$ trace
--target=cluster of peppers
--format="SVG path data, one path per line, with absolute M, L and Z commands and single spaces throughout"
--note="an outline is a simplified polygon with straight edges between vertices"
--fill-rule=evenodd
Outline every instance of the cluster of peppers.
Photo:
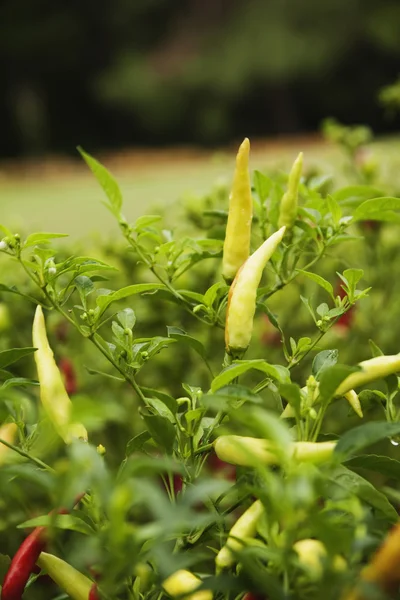
M 250 256 L 250 246 L 252 215 L 252 199 L 249 166 L 250 142 L 245 138 L 238 152 L 230 202 L 223 256 L 222 272 L 226 281 L 231 284 L 228 300 L 225 335 L 226 352 L 235 359 L 243 355 L 251 341 L 256 303 L 257 290 L 265 267 L 284 237 L 295 226 L 298 204 L 298 190 L 302 171 L 303 155 L 299 154 L 290 172 L 287 190 L 281 201 L 278 229 Z M 43 570 L 74 600 L 95 600 L 99 598 L 97 584 L 61 559 L 46 552 L 46 527 L 37 527 L 24 541 L 13 558 L 2 587 L 2 600 L 20 600 L 30 576 L 38 568 Z M 42 308 L 38 305 L 33 326 L 33 343 L 36 348 L 35 358 L 40 386 L 41 403 L 57 432 L 67 445 L 77 439 L 87 442 L 88 436 L 83 424 L 71 422 L 72 404 L 65 386 L 68 382 L 68 369 L 63 368 L 65 383 L 48 342 Z M 230 435 L 217 437 L 214 443 L 215 453 L 220 460 L 233 465 L 253 466 L 257 464 L 274 465 L 279 464 L 279 458 L 269 440 Z M 361 581 L 376 584 L 382 591 L 390 593 L 399 582 L 396 566 L 400 561 L 400 527 L 396 526 L 361 575 Z M 216 573 L 235 565 L 237 553 L 248 539 L 257 535 L 257 525 L 265 510 L 260 500 L 256 500 L 234 524 L 216 558 Z M 336 396 L 345 396 L 358 414 L 362 417 L 362 410 L 354 388 L 396 372 L 400 370 L 400 355 L 377 357 L 359 364 L 360 370 L 349 375 L 336 389 Z M 162 583 L 164 591 L 173 598 L 184 595 L 191 600 L 212 600 L 212 591 L 199 589 L 203 581 L 191 572 L 180 569 Z M 288 453 L 294 461 L 321 464 L 332 455 L 336 442 L 299 442 L 292 443 Z M 304 539 L 296 542 L 294 549 L 302 563 L 317 573 L 321 571 L 326 549 L 319 540 Z M 0 439 L 12 444 L 17 433 L 17 424 L 7 423 L 0 428 Z M 340 555 L 333 560 L 334 570 L 346 569 L 346 563 Z M 362 600 L 362 593 L 355 589 L 345 596 L 346 600 Z M 8 447 L 0 443 L 0 463 L 4 461 Z M 318 384 L 314 382 L 314 401 L 318 403 Z M 282 417 L 293 416 L 289 404 Z M 68 513 L 68 509 L 59 509 L 57 513 Z M 307 387 L 301 391 L 307 394 Z

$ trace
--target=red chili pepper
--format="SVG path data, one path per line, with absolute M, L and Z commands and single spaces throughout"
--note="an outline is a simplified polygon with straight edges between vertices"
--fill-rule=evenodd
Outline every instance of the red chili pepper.
M 219 458 L 215 453 L 211 453 L 209 457 L 209 464 L 212 471 L 215 472 L 221 473 L 227 477 L 225 478 L 231 481 L 236 481 L 236 467 L 233 465 L 227 463 Z
M 69 396 L 77 393 L 78 389 L 75 369 L 72 362 L 67 358 L 61 358 L 59 362 L 58 366 L 62 374 L 66 391 Z
M 94 583 L 93 584 L 90 590 L 88 600 L 100 600 L 100 598 L 98 594 L 97 585 L 98 584 Z
M 1 598 L 3 600 L 21 600 L 25 587 L 31 573 L 35 571 L 37 559 L 46 546 L 46 533 L 47 527 L 41 526 L 34 529 L 22 543 L 13 558 L 5 577 L 3 584 Z M 71 511 L 65 508 L 60 508 L 56 514 L 67 514 Z M 74 502 L 74 507 L 81 500 L 84 494 L 80 494 Z

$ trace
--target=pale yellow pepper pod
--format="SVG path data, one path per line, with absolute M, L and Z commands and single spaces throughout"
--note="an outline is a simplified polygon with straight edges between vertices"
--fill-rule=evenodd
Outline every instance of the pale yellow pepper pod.
M 256 304 L 257 290 L 260 283 L 263 271 L 267 263 L 272 256 L 279 245 L 285 233 L 285 227 L 283 227 L 273 234 L 251 255 L 240 269 L 236 276 L 229 293 L 226 321 L 225 338 L 226 349 L 228 353 L 237 352 L 244 352 L 250 344 L 253 328 L 253 321 L 256 308 Z
M 257 532 L 257 524 L 264 512 L 264 507 L 260 500 L 257 500 L 250 506 L 236 522 L 231 529 L 226 543 L 219 552 L 216 558 L 216 562 L 217 572 L 230 567 L 234 564 L 235 560 L 233 552 L 239 552 L 243 547 L 243 541 L 250 538 L 254 538 Z
M 358 363 L 362 370 L 352 373 L 341 383 L 336 391 L 336 395 L 344 395 L 355 387 L 362 386 L 375 380 L 384 378 L 399 371 L 400 371 L 400 354 L 395 355 L 380 356 Z
M 195 591 L 202 583 L 201 579 L 197 577 L 192 573 L 186 570 L 179 570 L 167 578 L 162 585 L 165 591 L 172 597 L 183 596 L 185 593 L 186 600 L 212 600 L 213 596 L 211 590 L 202 590 L 197 592 Z
M 363 413 L 360 401 L 358 396 L 355 390 L 349 390 L 351 391 L 345 393 L 344 396 L 351 406 L 356 414 L 361 418 L 363 418 Z
M 225 240 L 223 250 L 222 273 L 225 280 L 230 284 L 235 277 L 238 270 L 248 258 L 250 251 L 251 228 L 253 209 L 253 203 L 251 191 L 251 184 L 249 170 L 249 162 L 250 142 L 246 137 L 240 147 L 236 159 L 236 165 L 231 193 L 229 201 L 229 209 Z
M 39 305 L 36 310 L 33 326 L 33 346 L 37 348 L 35 354 L 35 358 L 40 386 L 40 394 L 41 402 L 50 420 L 58 433 L 66 443 L 70 443 L 75 439 L 81 439 L 87 442 L 88 436 L 87 431 L 83 425 L 79 423 L 71 423 L 72 403 L 66 391 L 61 374 L 55 361 L 53 352 L 48 341 L 42 307 Z
M 301 565 L 306 568 L 312 579 L 319 579 L 323 573 L 323 564 L 327 556 L 327 552 L 325 547 L 321 541 L 313 539 L 304 539 L 298 541 L 293 545 L 293 549 L 297 554 Z M 347 564 L 344 558 L 338 554 L 333 557 L 333 562 L 332 566 L 335 571 L 342 571 L 346 569 Z
M 18 430 L 18 426 L 14 423 L 5 423 L 0 428 L 0 439 L 1 439 L 11 444 L 13 444 L 15 440 Z M 5 445 L 0 442 L 0 464 L 4 464 L 7 460 L 7 456 L 11 450 Z
M 91 589 L 93 585 L 92 581 L 73 567 L 61 559 L 48 553 L 42 552 L 39 557 L 37 564 L 40 568 L 45 569 L 52 580 L 73 600 L 88 600 Z
M 301 152 L 296 159 L 289 174 L 288 184 L 288 188 L 281 200 L 278 224 L 279 227 L 286 226 L 288 230 L 293 227 L 296 219 L 298 207 L 298 190 L 302 172 L 303 164 L 303 153 Z
M 280 460 L 279 454 L 275 452 L 274 445 L 268 440 L 243 436 L 229 435 L 225 435 L 217 438 L 214 442 L 214 448 L 217 455 L 220 459 L 231 464 L 244 466 L 271 465 L 278 465 Z M 332 455 L 336 445 L 336 441 L 329 441 L 325 442 L 292 442 L 287 450 L 290 457 L 297 462 L 305 462 L 313 464 L 320 464 L 328 460 Z

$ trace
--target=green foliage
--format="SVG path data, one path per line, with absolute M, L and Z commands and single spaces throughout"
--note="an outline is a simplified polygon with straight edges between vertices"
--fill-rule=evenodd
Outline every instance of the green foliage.
M 162 216 L 144 216 L 131 223 L 124 217 L 122 195 L 114 178 L 93 158 L 81 151 L 106 196 L 106 205 L 118 222 L 124 243 L 114 241 L 89 258 L 84 249 L 52 246 L 59 234 L 17 235 L 3 226 L 1 303 L 9 312 L 0 319 L 0 423 L 15 422 L 18 430 L 0 467 L 1 575 L 18 545 L 20 529 L 46 525 L 49 533 L 49 548 L 84 573 L 98 572 L 101 598 L 151 600 L 162 596 L 164 579 L 180 569 L 192 570 L 216 599 L 241 598 L 249 591 L 275 599 L 336 599 L 357 580 L 364 565 L 397 518 L 396 506 L 400 473 L 399 461 L 393 454 L 400 435 L 399 386 L 395 372 L 382 379 L 380 373 L 359 395 L 366 422 L 361 425 L 345 412 L 337 388 L 366 358 L 399 351 L 393 323 L 384 336 L 345 322 L 354 311 L 366 320 L 386 316 L 373 314 L 385 269 L 395 269 L 396 243 L 384 239 L 384 233 L 397 232 L 400 201 L 387 182 L 364 181 L 361 169 L 354 185 L 338 188 L 322 174 L 305 177 L 300 186 L 299 208 L 295 225 L 273 256 L 257 294 L 257 315 L 250 350 L 238 360 L 224 354 L 224 327 L 229 290 L 219 275 L 228 191 L 220 189 L 186 206 L 184 227 L 168 229 Z M 29 329 L 36 303 L 44 306 L 50 340 L 67 386 L 71 386 L 71 364 L 79 373 L 80 390 L 72 389 L 73 418 L 88 428 L 90 443 L 62 444 L 39 405 Z M 256 172 L 254 180 L 254 219 L 252 247 L 257 248 L 276 228 L 288 174 Z M 257 522 L 255 538 L 246 538 L 233 551 L 233 567 L 216 573 L 214 558 L 226 542 L 231 527 L 256 498 L 261 501 L 265 514 Z M 237 452 L 225 457 L 232 464 L 217 462 L 215 440 L 227 435 L 247 439 L 251 467 L 237 459 Z M 316 572 L 296 549 L 297 541 L 318 540 L 325 550 Z M 57 598 L 60 590 L 45 587 L 40 578 L 31 578 L 26 598 Z M 78 506 L 67 514 L 48 513 L 54 508 L 72 506 L 77 495 L 86 493 Z M 365 219 L 380 224 L 361 238 Z M 359 169 L 354 151 L 347 154 L 354 170 Z M 261 442 L 256 461 L 250 447 Z M 372 259 L 383 272 L 371 273 Z M 16 313 L 24 327 L 16 327 Z M 398 281 L 392 276 L 393 295 Z M 345 567 L 337 569 L 338 556 Z

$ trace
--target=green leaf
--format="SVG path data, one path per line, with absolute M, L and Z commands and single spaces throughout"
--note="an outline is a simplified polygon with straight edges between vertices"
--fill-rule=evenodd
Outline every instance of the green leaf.
M 355 290 L 356 286 L 363 276 L 365 272 L 361 269 L 351 268 L 352 269 L 347 269 L 343 271 L 343 275 L 346 279 L 348 283 L 351 290 Z
M 312 373 L 317 380 L 324 370 L 333 366 L 337 363 L 338 357 L 338 350 L 334 349 L 329 349 L 320 352 L 316 355 L 313 361 L 312 366 Z
M 130 440 L 128 442 L 126 446 L 126 455 L 127 457 L 137 451 L 141 451 L 145 443 L 151 439 L 151 434 L 147 431 L 143 431 L 135 436 Z
M 155 283 L 145 283 L 143 284 L 136 284 L 125 287 L 119 290 L 107 295 L 102 295 L 97 297 L 96 301 L 97 307 L 98 305 L 103 313 L 108 307 L 108 306 L 114 302 L 136 294 L 140 294 L 146 292 L 154 292 L 162 289 L 166 289 L 163 284 Z
M 189 335 L 183 330 L 177 327 L 171 326 L 167 326 L 168 337 L 169 337 L 188 345 L 200 355 L 204 359 L 206 356 L 205 349 L 202 343 Z
M 0 352 L 0 368 L 3 368 L 9 365 L 14 363 L 24 357 L 36 351 L 36 348 L 30 347 L 23 348 L 17 348 L 6 350 Z
M 38 386 L 39 382 L 38 381 L 27 378 L 21 377 L 12 377 L 8 379 L 2 384 L 0 389 L 4 390 L 11 387 L 22 387 L 28 385 L 33 385 Z
M 393 211 L 400 211 L 400 198 L 390 197 L 383 197 L 379 198 L 375 198 L 367 200 L 357 207 L 353 214 L 353 221 L 370 220 L 400 222 L 400 215 Z
M 261 397 L 253 392 L 247 387 L 240 385 L 227 385 L 217 390 L 215 393 L 211 393 L 201 396 L 201 402 L 203 406 L 213 408 L 218 411 L 219 410 L 229 411 L 231 409 L 236 409 L 246 402 L 257 404 L 261 404 L 263 401 Z
M 280 385 L 279 390 L 283 398 L 285 398 L 294 410 L 298 418 L 300 418 L 301 395 L 300 388 L 297 384 L 292 383 L 288 384 L 284 384 Z
M 320 396 L 323 401 L 327 401 L 334 397 L 337 389 L 342 381 L 349 375 L 354 372 L 359 370 L 359 368 L 336 364 L 334 366 L 328 367 L 322 371 L 319 380 L 320 384 L 319 388 Z
M 341 436 L 335 449 L 335 453 L 343 457 L 347 457 L 357 453 L 364 448 L 374 444 L 386 438 L 390 438 L 400 434 L 400 423 L 392 423 L 384 421 L 376 421 L 374 422 L 369 422 L 351 429 Z
M 372 357 L 383 356 L 384 354 L 383 352 L 371 338 L 369 341 L 369 344 L 371 349 Z
M 254 184 L 255 190 L 261 202 L 265 202 L 269 195 L 273 184 L 272 180 L 258 170 L 254 170 Z
M 114 215 L 119 217 L 123 201 L 121 192 L 117 182 L 108 170 L 100 163 L 82 149 L 78 147 L 78 150 L 100 185 L 105 193 L 110 203 L 110 207 Z
M 290 382 L 290 375 L 288 369 L 279 365 L 271 365 L 265 361 L 260 359 L 244 361 L 236 361 L 231 365 L 225 369 L 212 381 L 211 390 L 213 392 L 228 384 L 234 379 L 250 370 L 258 370 L 262 372 L 281 383 L 285 383 Z
M 41 302 L 32 296 L 18 290 L 16 286 L 9 286 L 0 283 L 0 292 L 11 293 L 15 294 L 28 299 L 36 305 Z
M 26 247 L 37 245 L 35 244 L 48 243 L 52 239 L 68 237 L 68 234 L 56 233 L 35 233 L 29 235 L 24 242 L 23 247 L 28 248 Z
M 160 416 L 149 413 L 146 409 L 142 409 L 140 412 L 154 441 L 169 454 L 171 454 L 173 449 L 176 434 L 174 425 L 167 419 Z
M 326 280 L 322 277 L 314 273 L 298 269 L 297 272 L 307 277 L 312 280 L 328 292 L 328 293 L 333 300 L 334 298 L 333 286 Z
M 348 186 L 341 189 L 332 194 L 332 197 L 342 205 L 349 206 L 355 206 L 368 199 L 375 198 L 381 196 L 382 190 L 370 186 L 360 185 L 356 185 L 352 186 Z
M 360 455 L 352 457 L 345 461 L 346 466 L 351 469 L 363 469 L 376 472 L 389 478 L 400 481 L 400 461 L 386 456 L 371 454 L 366 455 Z
M 143 215 L 136 220 L 134 225 L 134 229 L 137 231 L 162 220 L 162 217 L 159 215 Z
M 398 519 L 397 513 L 384 494 L 380 492 L 369 482 L 359 475 L 340 465 L 335 471 L 331 477 L 332 480 L 341 487 L 345 489 L 349 494 L 358 496 L 361 499 L 380 512 L 391 522 L 395 523 Z
M 142 391 L 146 397 L 150 397 L 157 398 L 163 402 L 173 414 L 176 414 L 178 407 L 177 403 L 175 398 L 164 392 L 151 388 L 141 386 Z
M 117 317 L 121 325 L 124 329 L 133 329 L 134 326 L 136 322 L 136 318 L 135 313 L 131 308 L 128 307 L 117 313 Z
M 94 285 L 92 281 L 89 277 L 81 275 L 75 278 L 75 284 L 81 298 L 82 299 L 87 297 L 94 289 Z
M 94 535 L 94 529 L 81 519 L 73 515 L 44 515 L 26 521 L 19 525 L 18 528 L 27 528 L 45 526 L 52 526 L 58 529 L 74 531 L 88 535 Z

